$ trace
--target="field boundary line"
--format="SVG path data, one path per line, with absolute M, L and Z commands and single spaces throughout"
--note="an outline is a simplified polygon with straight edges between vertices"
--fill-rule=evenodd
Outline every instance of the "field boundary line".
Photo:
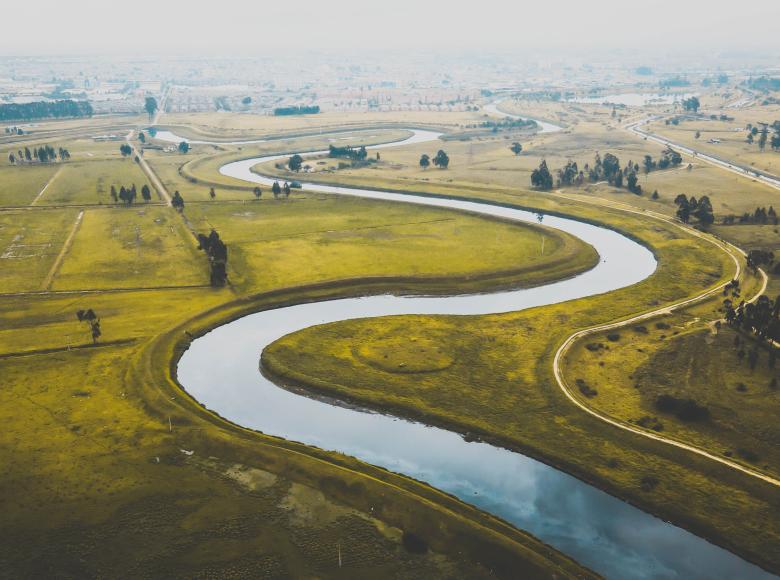
M 47 182 L 30 204 L 30 206 L 35 206 L 36 204 L 41 198 L 49 187 L 59 175 L 62 171 L 65 166 L 61 164 L 57 170 Z

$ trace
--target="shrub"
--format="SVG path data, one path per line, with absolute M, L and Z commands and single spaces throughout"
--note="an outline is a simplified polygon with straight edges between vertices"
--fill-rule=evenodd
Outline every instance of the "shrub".
M 612 342 L 617 342 L 620 338 L 620 334 L 618 333 L 611 333 L 607 335 L 607 339 Z
M 575 382 L 578 388 L 583 395 L 590 398 L 598 394 L 597 390 L 591 388 L 582 378 L 577 378 Z
M 671 325 L 665 322 L 658 322 L 654 324 L 657 329 L 667 330 L 671 328 Z
M 601 343 L 595 343 L 594 342 L 586 344 L 586 349 L 592 352 L 596 352 L 603 348 L 604 345 Z
M 640 334 L 648 334 L 648 330 L 646 326 L 642 325 L 637 325 L 633 327 L 632 326 L 632 330 Z
M 750 450 L 742 448 L 737 448 L 737 454 L 746 460 L 750 462 L 754 462 L 758 461 L 759 457 L 756 453 Z

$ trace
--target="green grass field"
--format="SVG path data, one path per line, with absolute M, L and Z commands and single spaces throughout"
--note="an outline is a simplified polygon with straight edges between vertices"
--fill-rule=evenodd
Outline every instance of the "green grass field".
M 324 147 L 332 136 L 315 135 L 243 147 L 195 145 L 188 155 L 148 150 L 144 155 L 169 190 L 179 189 L 187 201 L 184 217 L 162 204 L 110 207 L 110 184 L 147 183 L 137 163 L 119 158 L 118 143 L 95 143 L 89 135 L 112 127 L 102 119 L 84 130 L 66 123 L 44 136 L 53 145 L 59 132 L 74 154 L 35 206 L 90 204 L 70 245 L 64 245 L 80 208 L 0 211 L 0 252 L 15 251 L 20 239 L 49 249 L 11 261 L 0 270 L 3 292 L 40 290 L 48 276 L 51 291 L 0 300 L 0 363 L 2 415 L 0 499 L 5 537 L 0 556 L 20 576 L 52 577 L 54 561 L 72 577 L 121 574 L 168 576 L 290 575 L 296 577 L 583 577 L 588 572 L 527 535 L 432 488 L 343 456 L 248 432 L 208 413 L 183 393 L 173 379 L 171 363 L 194 336 L 237 316 L 287 303 L 382 292 L 463 292 L 542 283 L 571 275 L 593 265 L 593 250 L 561 233 L 448 211 L 295 191 L 288 200 L 254 199 L 247 184 L 218 175 L 225 161 L 276 152 Z M 309 388 L 445 426 L 528 453 L 774 569 L 780 568 L 774 548 L 780 539 L 775 489 L 726 467 L 608 426 L 571 405 L 554 381 L 550 357 L 562 340 L 576 329 L 646 311 L 697 292 L 731 276 L 733 265 L 727 255 L 664 222 L 617 210 L 618 203 L 671 215 L 676 193 L 710 194 L 717 213 L 769 204 L 771 190 L 705 166 L 641 176 L 644 189 L 658 187 L 662 196 L 658 202 L 600 185 L 545 194 L 527 191 L 530 172 L 544 157 L 554 170 L 569 160 L 592 161 L 594 150 L 615 152 L 624 163 L 661 150 L 617 128 L 608 108 L 525 101 L 507 106 L 568 126 L 562 133 L 524 138 L 522 156 L 508 150 L 515 133 L 384 150 L 380 163 L 363 169 L 333 169 L 309 177 L 324 181 L 492 200 L 609 224 L 651 245 L 660 262 L 656 275 L 634 287 L 562 305 L 484 317 L 396 317 L 315 327 L 281 339 L 262 355 L 271 372 Z M 710 336 L 706 322 L 718 316 L 715 300 L 665 319 L 680 333 L 665 336 L 648 322 L 648 334 L 623 329 L 616 343 L 595 336 L 577 345 L 565 360 L 567 380 L 583 379 L 599 391 L 589 405 L 627 421 L 641 419 L 663 388 L 692 393 L 712 410 L 712 424 L 691 426 L 663 416 L 664 433 L 718 449 L 756 468 L 772 470 L 777 460 L 775 430 L 761 425 L 778 401 L 764 366 L 743 380 L 729 331 Z M 163 123 L 190 137 L 247 138 L 388 125 L 353 137 L 378 141 L 404 136 L 399 126 L 439 127 L 458 132 L 484 119 L 482 112 L 464 113 L 401 113 L 280 118 L 245 115 L 163 115 Z M 1 167 L 0 203 L 29 205 L 56 167 Z M 208 289 L 206 256 L 196 249 L 188 224 L 198 233 L 216 228 L 229 247 L 229 288 Z M 774 247 L 776 231 L 716 227 L 741 244 Z M 103 335 L 96 347 L 75 312 L 90 307 L 100 316 Z M 450 154 L 450 170 L 420 169 L 419 156 L 443 148 Z M 431 546 L 426 556 L 403 549 L 402 532 L 415 532 Z M 700 366 L 702 377 L 677 384 L 675 377 Z M 584 348 L 591 341 L 610 342 L 609 355 Z M 650 476 L 660 483 L 648 492 L 641 482 Z M 209 185 L 216 184 L 217 200 L 208 200 Z M 291 179 L 291 172 L 263 167 Z M 337 569 L 339 548 L 346 567 Z

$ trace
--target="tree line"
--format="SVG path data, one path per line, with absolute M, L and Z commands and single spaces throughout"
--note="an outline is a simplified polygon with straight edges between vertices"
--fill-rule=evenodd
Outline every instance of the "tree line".
M 118 191 L 115 185 L 111 185 L 110 192 L 111 197 L 114 203 L 119 203 L 120 201 L 129 206 L 133 204 L 137 196 L 137 191 L 135 183 L 128 187 L 121 185 Z M 147 202 L 151 201 L 151 191 L 148 185 L 144 184 L 141 189 L 141 195 L 144 201 Z
M 0 104 L 0 121 L 13 120 L 28 120 L 48 118 L 62 118 L 73 117 L 80 118 L 93 116 L 93 109 L 89 101 L 59 100 L 56 101 L 42 101 L 27 103 L 16 103 Z
M 731 214 L 723 218 L 722 223 L 725 225 L 744 224 L 761 225 L 778 225 L 779 219 L 772 205 L 768 209 L 765 207 L 758 207 L 752 212 L 746 212 L 737 218 L 735 215 Z
M 307 114 L 316 114 L 320 112 L 320 107 L 316 105 L 312 106 L 293 106 L 274 108 L 274 115 L 277 116 L 304 115 Z
M 332 158 L 345 158 L 357 161 L 364 161 L 368 155 L 365 145 L 358 148 L 350 146 L 337 147 L 331 144 L 329 147 L 329 151 L 328 156 Z M 294 159 L 297 156 L 293 156 Z
M 767 123 L 758 123 L 760 128 L 751 124 L 747 124 L 747 130 L 746 143 L 751 144 L 756 143 L 761 151 L 765 150 L 767 144 L 769 144 L 773 151 L 780 151 L 780 121 L 775 121 L 770 125 Z M 770 139 L 769 135 L 770 126 L 774 132 Z
M 626 187 L 629 191 L 641 196 L 643 192 L 639 180 L 638 175 L 641 170 L 639 163 L 629 160 L 625 168 L 621 167 L 620 159 L 612 153 L 606 153 L 603 157 L 597 152 L 593 165 L 586 163 L 581 169 L 575 161 L 568 161 L 564 167 L 557 170 L 557 180 L 553 175 L 548 166 L 546 160 L 542 160 L 538 168 L 534 169 L 531 175 L 531 183 L 533 187 L 543 190 L 551 190 L 556 183 L 558 187 L 573 186 L 581 186 L 587 181 L 594 183 L 605 181 L 615 187 L 621 188 Z M 649 155 L 645 156 L 643 168 L 646 174 L 653 170 L 679 166 L 682 162 L 682 155 L 668 146 L 657 161 Z M 516 152 L 513 144 L 512 149 L 517 155 L 522 149 L 521 145 Z M 657 190 L 653 195 L 654 199 L 658 199 Z
M 66 161 L 70 159 L 70 154 L 67 149 L 60 147 L 56 150 L 52 147 L 48 145 L 44 145 L 37 148 L 30 149 L 29 147 L 25 147 L 23 150 L 19 149 L 16 153 L 11 152 L 8 157 L 10 164 L 15 165 L 25 163 L 29 164 L 34 162 L 45 163 L 54 162 L 58 159 L 61 161 Z

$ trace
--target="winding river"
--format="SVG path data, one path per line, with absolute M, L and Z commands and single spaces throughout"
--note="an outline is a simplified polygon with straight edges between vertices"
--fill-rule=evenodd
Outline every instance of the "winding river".
M 544 224 L 572 234 L 595 247 L 601 258 L 596 267 L 575 277 L 539 287 L 485 294 L 443 297 L 380 295 L 297 305 L 255 313 L 221 326 L 194 341 L 178 363 L 178 381 L 195 399 L 232 422 L 267 433 L 349 455 L 426 482 L 502 518 L 532 534 L 609 578 L 769 578 L 774 576 L 699 537 L 648 514 L 565 473 L 519 453 L 480 442 L 468 442 L 453 432 L 400 418 L 302 396 L 278 387 L 258 371 L 259 355 L 266 346 L 289 333 L 314 325 L 350 319 L 405 314 L 441 314 L 472 315 L 515 311 L 606 292 L 638 283 L 653 273 L 657 264 L 650 250 L 612 230 L 569 219 L 545 215 Z M 323 185 L 303 184 L 320 192 L 447 208 L 530 223 L 537 221 L 536 213 L 481 203 Z M 269 185 L 273 180 L 252 172 L 254 165 L 288 156 L 268 156 L 230 163 L 220 169 L 222 174 L 253 183 Z M 378 146 L 371 149 L 436 141 L 440 134 L 413 129 L 407 140 Z M 559 129 L 545 123 L 547 132 Z M 168 133 L 171 141 L 184 140 Z

